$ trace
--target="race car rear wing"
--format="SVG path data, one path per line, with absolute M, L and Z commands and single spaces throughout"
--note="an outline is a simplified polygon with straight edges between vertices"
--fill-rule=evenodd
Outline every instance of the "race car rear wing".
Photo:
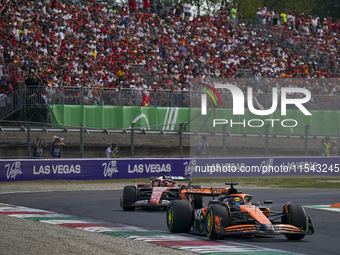
M 152 180 L 161 179 L 159 180 L 167 179 L 177 181 L 184 181 L 188 180 L 191 181 L 191 177 L 189 176 L 173 176 L 169 175 L 169 176 L 164 175 L 162 176 L 154 176 L 150 177 L 151 182 Z
M 214 196 L 218 196 L 224 193 L 228 192 L 228 189 L 218 188 L 183 188 L 182 190 L 181 188 L 181 193 L 184 194 L 198 195 L 205 196 L 212 196 L 214 199 Z

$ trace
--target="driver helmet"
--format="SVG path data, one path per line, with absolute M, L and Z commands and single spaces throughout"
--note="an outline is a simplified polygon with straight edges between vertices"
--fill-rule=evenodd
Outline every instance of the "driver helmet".
M 224 198 L 224 202 L 226 202 L 230 205 L 240 205 L 241 203 L 241 198 L 237 197 L 229 197 L 225 199 Z

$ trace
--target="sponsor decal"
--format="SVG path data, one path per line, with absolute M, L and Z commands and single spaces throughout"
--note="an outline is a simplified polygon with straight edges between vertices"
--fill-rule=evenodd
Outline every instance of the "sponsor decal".
M 183 164 L 185 168 L 185 176 L 191 176 L 194 171 L 195 171 L 196 163 L 196 159 L 193 159 L 187 162 L 184 162 Z
M 79 165 L 63 165 L 59 164 L 61 165 L 47 165 L 33 166 L 33 175 L 39 175 L 41 174 L 46 175 L 53 174 L 57 175 L 72 174 L 80 174 L 81 172 L 81 166 Z
M 101 165 L 104 166 L 104 174 L 103 172 L 104 177 L 108 177 L 112 178 L 112 175 L 119 172 L 117 168 L 117 161 L 115 160 L 110 161 L 112 162 L 106 163 L 106 162 Z
M 163 126 L 163 130 L 174 130 L 175 128 L 176 123 L 179 109 L 177 108 L 179 107 L 167 107 L 167 109 L 165 117 Z
M 143 113 L 139 115 L 131 122 L 134 123 L 135 123 L 140 119 L 144 118 L 147 124 L 148 129 L 150 130 L 150 127 L 149 122 L 147 116 Z M 131 130 L 131 125 L 129 127 Z
M 17 161 L 11 164 L 7 164 L 6 163 L 5 168 L 7 168 L 7 176 L 6 174 L 7 179 L 12 179 L 10 178 L 16 179 L 14 178 L 18 175 L 24 174 L 23 173 L 21 169 L 21 162 L 19 161 Z
M 130 165 L 129 163 L 128 168 L 128 173 L 150 173 L 171 172 L 171 164 L 138 164 Z

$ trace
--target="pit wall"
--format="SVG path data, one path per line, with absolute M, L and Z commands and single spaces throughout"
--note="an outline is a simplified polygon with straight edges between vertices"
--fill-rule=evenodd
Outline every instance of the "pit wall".
M 118 179 L 149 178 L 152 176 L 161 176 L 164 171 L 167 175 L 176 176 L 190 175 L 193 177 L 244 177 L 279 176 L 310 175 L 319 176 L 340 176 L 340 157 L 258 157 L 254 158 L 248 157 L 246 158 L 200 158 L 162 159 L 158 158 L 136 159 L 57 159 L 27 160 L 23 159 L 11 160 L 2 160 L 0 163 L 0 182 L 26 181 L 43 180 L 101 180 Z

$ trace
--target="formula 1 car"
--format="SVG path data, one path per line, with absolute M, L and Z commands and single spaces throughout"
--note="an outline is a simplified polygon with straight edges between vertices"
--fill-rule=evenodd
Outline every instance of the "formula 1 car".
M 166 218 L 169 231 L 175 233 L 188 233 L 191 229 L 194 234 L 204 234 L 211 239 L 222 239 L 229 235 L 271 235 L 284 234 L 288 240 L 300 240 L 306 235 L 310 235 L 314 233 L 314 228 L 311 218 L 307 216 L 302 206 L 290 203 L 286 203 L 283 207 L 282 212 L 275 212 L 270 210 L 268 204 L 272 204 L 271 199 L 264 202 L 265 206 L 261 206 L 258 201 L 252 204 L 251 200 L 252 196 L 248 194 L 243 194 L 233 187 L 238 183 L 225 183 L 231 187 L 227 189 L 200 188 L 202 189 L 187 188 L 181 190 L 182 193 L 191 194 L 199 194 L 203 196 L 218 196 L 216 200 L 210 201 L 206 207 L 199 209 L 193 209 L 190 203 L 184 200 L 175 200 L 170 203 L 167 209 Z
M 124 211 L 134 211 L 136 207 L 140 208 L 155 209 L 165 210 L 172 200 L 183 199 L 191 202 L 193 208 L 203 208 L 204 198 L 201 196 L 191 195 L 181 192 L 182 189 L 187 188 L 201 188 L 201 185 L 191 185 L 191 177 L 175 176 L 166 176 L 164 173 L 163 176 L 150 178 L 150 184 L 140 184 L 132 186 L 125 186 L 123 190 L 123 194 L 120 200 L 120 205 Z M 174 181 L 184 181 L 190 179 L 189 186 L 178 184 Z

